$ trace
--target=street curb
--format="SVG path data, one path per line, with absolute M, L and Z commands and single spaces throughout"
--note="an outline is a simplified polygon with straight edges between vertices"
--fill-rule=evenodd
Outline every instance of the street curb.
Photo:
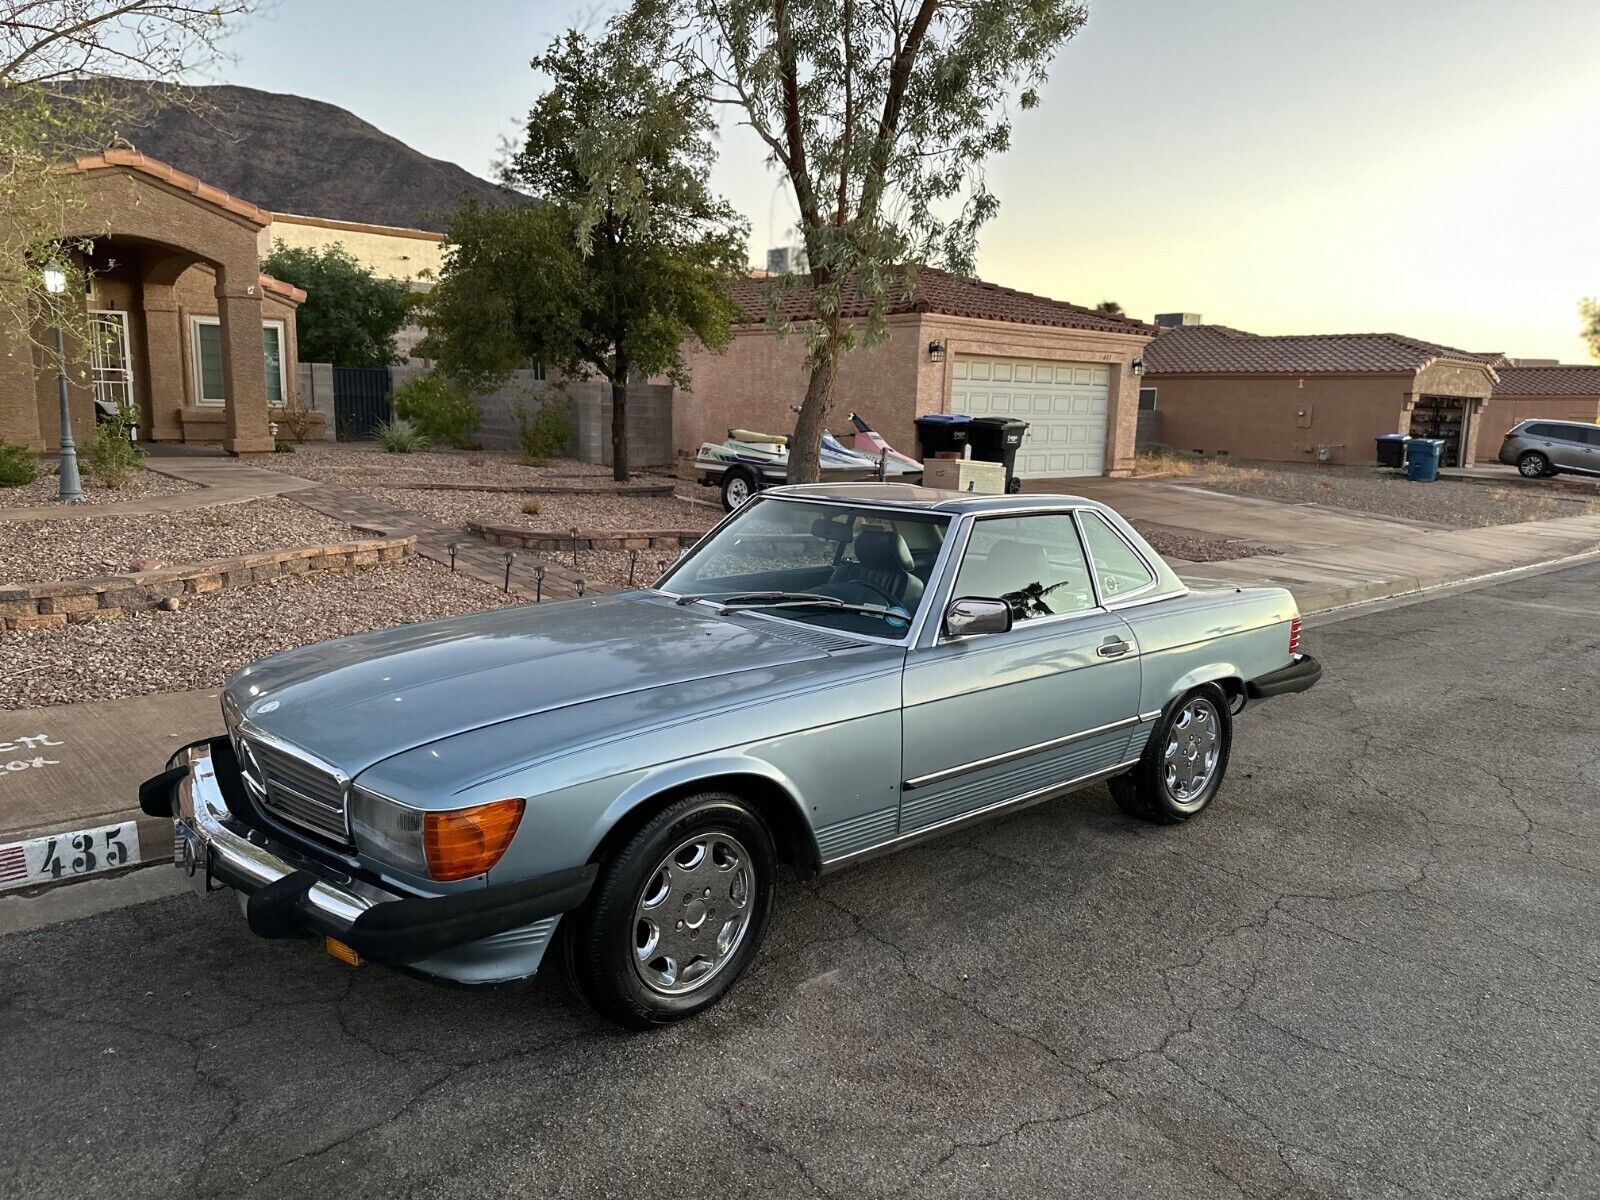
M 1513 567 L 1497 571 L 1444 579 L 1405 591 L 1393 592 L 1304 612 L 1304 616 L 1315 618 L 1312 624 L 1330 623 L 1360 614 L 1361 610 L 1388 603 L 1397 607 L 1502 583 L 1507 583 L 1600 562 L 1600 549 Z
M 28 831 L 24 837 L 8 835 L 8 840 L 0 842 L 0 896 L 31 897 L 76 883 L 174 860 L 173 826 L 169 819 L 148 816 L 136 810 L 126 810 L 85 825 L 80 818 L 71 825 Z M 7 863 L 23 862 L 30 869 L 45 856 L 64 865 L 64 873 L 55 878 L 25 877 L 20 881 L 6 882 L 3 872 Z M 132 825 L 137 838 L 123 838 L 120 843 L 129 855 L 124 860 L 107 865 L 100 861 L 96 847 L 103 847 L 106 832 Z M 72 870 L 72 865 L 83 861 L 83 849 L 96 856 L 97 864 L 88 870 Z

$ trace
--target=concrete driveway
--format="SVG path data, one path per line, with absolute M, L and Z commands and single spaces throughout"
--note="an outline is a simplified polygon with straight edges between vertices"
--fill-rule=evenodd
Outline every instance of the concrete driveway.
M 1442 528 L 1428 523 L 1358 513 L 1314 504 L 1290 504 L 1279 501 L 1234 495 L 1178 482 L 1101 477 L 1087 477 L 1056 480 L 1026 480 L 1024 490 L 1029 492 L 1080 495 L 1109 505 L 1130 520 L 1173 532 L 1212 539 L 1236 539 L 1283 551 L 1317 549 L 1366 543 Z
M 753 973 L 718 1011 L 652 1035 L 621 1036 L 570 1006 L 554 979 L 486 994 L 448 991 L 369 968 L 351 972 L 308 945 L 256 941 L 228 900 L 186 895 L 0 939 L 0 1054 L 9 1088 L 0 1135 L 0 1197 L 563 1196 L 1595 1196 L 1600 1186 L 1600 763 L 1594 736 L 1600 676 L 1568 668 L 1600 653 L 1600 568 L 1584 568 L 1322 626 L 1306 634 L 1329 673 L 1314 692 L 1262 705 L 1241 717 L 1228 785 L 1215 808 L 1189 826 L 1158 828 L 1126 820 L 1100 788 L 781 894 L 774 930 Z

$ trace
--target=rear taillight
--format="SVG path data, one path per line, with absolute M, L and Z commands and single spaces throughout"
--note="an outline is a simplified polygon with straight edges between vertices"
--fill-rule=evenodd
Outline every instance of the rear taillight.
M 1288 648 L 1291 655 L 1298 654 L 1300 645 L 1302 628 L 1301 618 L 1297 616 L 1290 621 L 1289 644 Z
M 1504 440 L 1509 441 L 1514 439 L 1518 436 L 1517 432 L 1513 430 L 1514 431 L 1508 431 L 1504 436 Z

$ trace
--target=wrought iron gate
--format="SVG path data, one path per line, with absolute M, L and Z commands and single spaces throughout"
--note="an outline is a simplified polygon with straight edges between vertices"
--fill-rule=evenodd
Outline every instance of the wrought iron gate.
M 339 440 L 353 440 L 371 437 L 379 424 L 390 420 L 393 414 L 389 397 L 391 388 L 390 372 L 384 368 L 358 368 L 334 366 L 332 370 L 336 427 L 336 435 Z

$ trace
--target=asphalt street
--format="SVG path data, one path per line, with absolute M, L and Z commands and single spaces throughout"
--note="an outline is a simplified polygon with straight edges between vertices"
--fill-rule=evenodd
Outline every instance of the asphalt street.
M 809 885 L 787 884 L 761 961 L 722 1007 L 687 1025 L 647 1035 L 619 1035 L 573 1006 L 555 977 L 493 993 L 452 992 L 372 968 L 349 970 L 308 944 L 257 941 L 227 899 L 184 894 L 0 938 L 0 1197 L 803 1196 L 1597 1196 L 1600 1188 L 1600 567 L 1585 567 L 1322 625 L 1306 635 L 1328 672 L 1313 693 L 1268 702 L 1239 718 L 1230 778 L 1212 811 L 1186 826 L 1159 829 L 1122 818 L 1101 787 Z

